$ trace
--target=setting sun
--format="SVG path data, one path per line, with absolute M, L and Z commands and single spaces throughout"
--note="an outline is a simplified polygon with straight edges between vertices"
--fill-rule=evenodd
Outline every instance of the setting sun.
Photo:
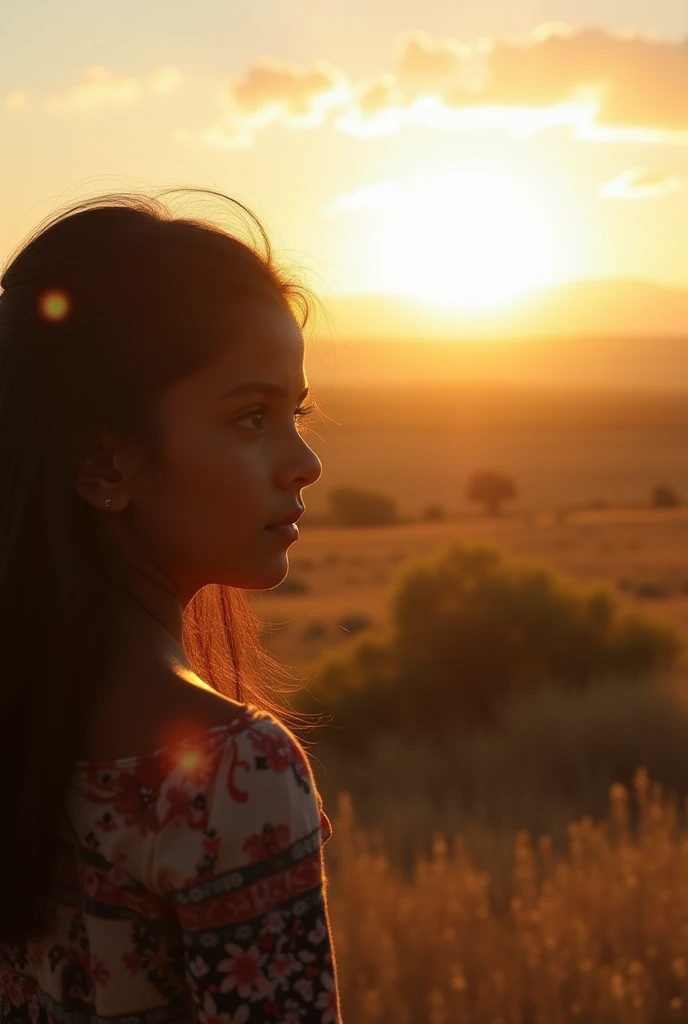
M 368 272 L 376 290 L 413 297 L 437 305 L 466 309 L 492 306 L 566 277 L 566 247 L 561 244 L 561 221 L 536 194 L 506 171 L 428 176 L 394 190 L 394 201 L 383 204 L 367 256 Z

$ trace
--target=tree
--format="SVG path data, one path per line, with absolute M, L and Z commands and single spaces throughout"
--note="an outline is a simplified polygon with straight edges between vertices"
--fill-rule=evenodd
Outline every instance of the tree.
M 473 474 L 468 483 L 465 494 L 466 498 L 471 501 L 483 504 L 487 515 L 492 516 L 501 515 L 501 503 L 516 496 L 517 492 L 515 485 L 512 479 L 498 472 L 484 469 Z

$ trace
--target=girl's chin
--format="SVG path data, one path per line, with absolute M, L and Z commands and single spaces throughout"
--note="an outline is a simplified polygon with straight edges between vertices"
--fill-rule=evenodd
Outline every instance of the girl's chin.
M 277 557 L 273 557 L 271 566 L 266 566 L 249 570 L 240 577 L 234 576 L 229 585 L 242 589 L 253 590 L 269 590 L 279 585 L 288 575 L 288 563 L 285 550 Z

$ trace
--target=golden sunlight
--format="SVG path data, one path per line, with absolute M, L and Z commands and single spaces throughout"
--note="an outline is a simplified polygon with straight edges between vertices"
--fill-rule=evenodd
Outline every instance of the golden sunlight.
M 374 290 L 404 295 L 447 307 L 477 309 L 501 303 L 566 278 L 569 269 L 563 221 L 565 211 L 552 211 L 550 203 L 505 170 L 434 175 L 402 187 L 395 202 L 377 211 L 375 236 L 367 246 L 367 272 Z

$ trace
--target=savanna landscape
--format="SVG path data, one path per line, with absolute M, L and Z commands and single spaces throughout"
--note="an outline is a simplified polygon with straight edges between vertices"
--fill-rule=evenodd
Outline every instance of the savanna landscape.
M 688 405 L 681 394 L 582 394 L 496 389 L 443 388 L 380 390 L 369 387 L 333 397 L 327 412 L 337 424 L 317 420 L 308 439 L 323 461 L 323 477 L 309 492 L 299 540 L 289 548 L 290 573 L 276 589 L 253 596 L 266 625 L 265 643 L 301 680 L 312 701 L 291 697 L 293 705 L 331 720 L 308 737 L 316 779 L 335 832 L 326 852 L 345 1016 L 359 1021 L 674 1021 L 688 1015 L 688 827 L 688 648 L 688 506 Z M 370 724 L 362 745 L 328 692 L 327 664 L 370 636 L 384 637 L 403 572 L 446 552 L 457 540 L 469 550 L 497 548 L 504 565 L 538 565 L 568 588 L 608 587 L 619 604 L 677 637 L 664 662 L 633 672 L 633 658 L 618 670 L 601 672 L 580 689 L 551 676 L 525 692 L 514 687 L 500 697 L 498 721 L 478 727 L 446 698 L 452 690 L 451 664 L 446 689 L 430 671 L 409 696 L 411 717 L 390 725 L 373 693 L 358 693 L 353 722 Z M 330 493 L 347 485 L 387 497 L 390 523 L 343 525 Z M 486 466 L 512 478 L 514 495 L 495 512 L 466 497 L 470 476 Z M 544 605 L 530 643 L 536 656 L 555 624 Z M 457 647 L 454 689 L 470 692 L 472 683 L 458 677 L 468 655 Z M 494 617 L 494 644 L 503 643 L 504 616 L 516 617 L 515 607 Z M 455 629 L 469 612 L 457 608 Z M 383 700 L 395 702 L 393 686 Z
M 219 476 L 207 491 L 222 525 L 218 565 L 232 551 L 223 531 L 253 529 L 233 469 L 246 470 L 269 515 L 306 503 L 282 582 L 250 594 L 264 645 L 286 669 L 284 702 L 308 724 L 300 733 L 333 831 L 323 855 L 344 1024 L 675 1024 L 688 1022 L 688 46 L 686 0 L 587 0 L 378 3 L 303 0 L 96 5 L 27 3 L 8 9 L 0 71 L 0 121 L 6 158 L 0 165 L 0 237 L 6 258 L 56 206 L 107 191 L 160 194 L 170 214 L 225 230 L 276 273 L 294 321 L 287 334 L 246 330 L 277 294 L 213 255 L 195 286 L 187 274 L 167 275 L 155 302 L 135 349 L 146 367 L 152 340 L 196 358 L 206 323 L 226 358 L 185 436 L 207 438 Z M 215 1013 L 216 985 L 198 973 L 200 1024 L 263 1022 L 257 998 Z M 104 324 L 139 307 L 106 267 L 95 307 Z M 328 967 L 310 1024 L 340 1024 Z M 70 334 L 69 303 L 51 278 L 49 320 Z M 297 1024 L 294 995 L 311 997 L 312 981 L 289 983 L 279 1024 Z M 323 464 L 319 481 L 302 486 L 315 465 L 296 434 L 301 432 Z M 247 973 L 259 978 L 269 955 L 252 951 Z M 199 284 L 217 280 L 222 302 L 203 298 Z M 304 375 L 317 408 L 302 417 Z M 236 578 L 233 560 L 212 577 Z

